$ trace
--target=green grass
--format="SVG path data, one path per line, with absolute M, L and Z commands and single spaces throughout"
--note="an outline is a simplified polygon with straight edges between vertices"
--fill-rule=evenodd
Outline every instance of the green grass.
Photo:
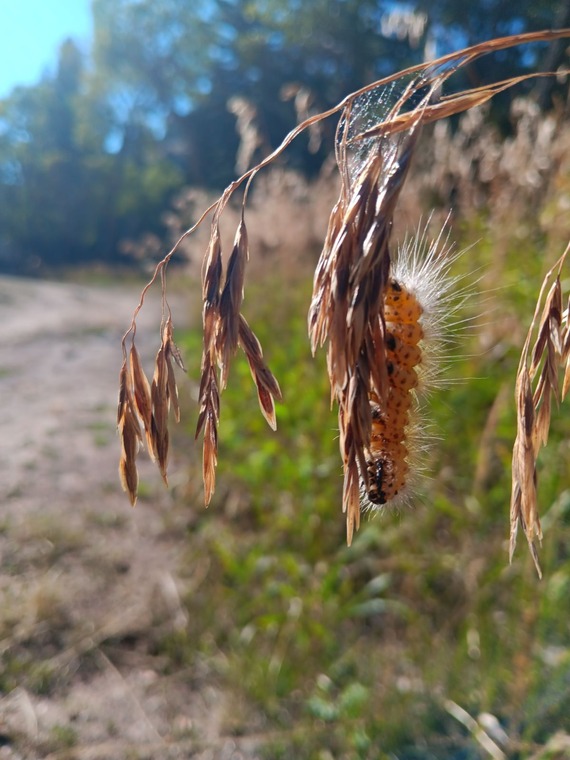
M 545 579 L 538 582 L 522 536 L 512 567 L 507 560 L 511 453 L 515 430 L 514 381 L 518 359 L 516 335 L 524 335 L 545 266 L 529 245 L 524 260 L 532 262 L 532 283 L 511 273 L 503 278 L 510 286 L 496 298 L 520 328 L 509 344 L 504 335 L 482 350 L 473 335 L 461 349 L 470 355 L 452 366 L 459 381 L 433 395 L 429 408 L 438 438 L 429 457 L 430 478 L 423 483 L 414 506 L 365 520 L 350 550 L 346 547 L 341 502 L 341 471 L 335 412 L 331 412 L 324 357 L 311 358 L 305 329 L 311 281 L 266 283 L 248 288 L 245 312 L 283 389 L 284 403 L 278 406 L 278 432 L 270 432 L 261 416 L 245 359 L 237 356 L 222 401 L 218 485 L 210 510 L 191 504 L 198 514 L 188 534 L 187 572 L 207 565 L 207 577 L 186 601 L 191 622 L 187 632 L 169 636 L 159 644 L 173 668 L 199 666 L 234 696 L 231 731 L 275 733 L 263 746 L 266 758 L 477 758 L 485 756 L 477 740 L 446 710 L 446 700 L 452 700 L 474 716 L 488 711 L 497 717 L 511 739 L 510 757 L 524 757 L 558 731 L 570 731 L 570 451 L 566 411 L 563 407 L 553 424 L 551 439 L 540 460 L 539 498 L 546 533 L 541 555 Z M 189 373 L 199 375 L 200 334 L 193 331 L 179 341 L 187 357 L 195 357 Z M 493 251 L 483 244 L 476 254 L 477 266 L 491 267 Z M 505 272 L 522 256 L 520 249 L 503 253 Z

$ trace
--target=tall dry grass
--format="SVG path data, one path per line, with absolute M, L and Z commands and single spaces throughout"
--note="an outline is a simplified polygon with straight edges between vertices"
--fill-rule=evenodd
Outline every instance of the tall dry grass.
M 561 281 L 561 271 L 570 248 L 570 244 L 555 266 L 546 274 L 539 296 L 535 312 L 523 348 L 517 375 L 515 398 L 517 403 L 517 434 L 513 450 L 512 479 L 510 558 L 513 556 L 519 523 L 523 528 L 538 574 L 541 575 L 535 541 L 543 538 L 538 512 L 536 463 L 540 448 L 548 443 L 553 401 L 558 404 L 563 401 L 570 387 L 570 300 L 564 296 Z M 562 386 L 558 375 L 563 371 Z
M 510 118 L 512 133 L 505 138 L 490 120 L 488 106 L 475 107 L 460 116 L 455 128 L 447 121 L 438 122 L 423 130 L 399 201 L 398 212 L 394 219 L 394 237 L 398 238 L 417 223 L 418 216 L 433 211 L 437 222 L 442 222 L 450 211 L 465 224 L 485 214 L 485 227 L 498 243 L 503 230 L 515 229 L 520 236 L 531 229 L 545 229 L 553 250 L 564 246 L 565 221 L 570 191 L 570 128 L 568 124 L 569 103 L 559 102 L 555 110 L 544 114 L 529 97 L 518 97 L 513 101 Z M 330 211 L 338 196 L 340 181 L 335 162 L 327 161 L 316 179 L 308 181 L 299 173 L 284 167 L 274 167 L 257 178 L 248 204 L 247 223 L 250 248 L 256 253 L 248 267 L 261 273 L 276 267 L 313 269 L 325 235 Z M 210 193 L 190 187 L 180 193 L 171 211 L 166 214 L 167 244 L 174 246 L 184 233 L 188 219 L 197 219 L 201 211 L 216 200 Z M 184 237 L 177 249 L 177 255 L 186 262 L 190 273 L 198 274 L 210 233 L 207 226 L 201 225 L 191 237 Z M 222 247 L 228 250 L 241 215 L 241 203 L 228 203 L 221 224 Z M 138 244 L 139 255 L 150 260 L 160 252 L 163 243 L 155 238 Z
M 158 355 L 152 390 L 135 358 L 136 316 L 144 301 L 145 290 L 123 343 L 119 424 L 123 442 L 121 468 L 123 484 L 134 504 L 137 483 L 135 459 L 138 445 L 145 437 L 166 481 L 168 409 L 176 393 L 164 362 L 172 339 L 172 321 L 166 293 L 165 273 L 172 256 L 188 246 L 190 261 L 197 260 L 191 237 L 212 216 L 202 270 L 204 334 L 197 434 L 203 434 L 203 473 L 206 504 L 215 488 L 221 392 L 226 385 L 230 364 L 238 346 L 245 352 L 257 390 L 261 411 L 272 428 L 276 425 L 274 400 L 280 398 L 280 388 L 264 360 L 261 346 L 242 313 L 243 291 L 251 241 L 249 200 L 252 196 L 252 215 L 259 214 L 256 247 L 269 254 L 279 241 L 280 228 L 294 255 L 289 267 L 310 256 L 322 225 L 320 213 L 330 202 L 330 191 L 322 194 L 328 200 L 311 215 L 303 201 L 304 183 L 288 174 L 275 172 L 265 180 L 266 189 L 276 182 L 284 199 L 285 211 L 293 211 L 294 225 L 284 212 L 275 220 L 264 215 L 263 192 L 254 195 L 251 184 L 259 171 L 271 165 L 298 135 L 329 117 L 339 116 L 336 146 L 339 193 L 329 217 L 324 245 L 316 266 L 313 296 L 309 312 L 309 332 L 313 351 L 326 344 L 331 394 L 339 409 L 340 444 L 344 475 L 343 509 L 346 513 L 348 542 L 360 522 L 360 483 L 367 484 L 366 453 L 371 444 L 371 393 L 382 402 L 387 398 L 386 330 L 384 295 L 389 281 L 393 230 L 405 219 L 416 198 L 429 194 L 440 209 L 453 204 L 472 214 L 490 198 L 491 224 L 499 227 L 512 214 L 524 219 L 544 194 L 553 193 L 553 214 L 565 202 L 551 167 L 565 163 L 564 140 L 558 139 L 562 113 L 543 119 L 528 101 L 517 101 L 513 110 L 514 136 L 504 143 L 484 122 L 484 106 L 492 97 L 530 77 L 517 78 L 443 96 L 442 87 L 456 71 L 480 57 L 515 45 L 570 36 L 569 29 L 497 39 L 401 72 L 351 94 L 330 111 L 310 117 L 293 130 L 276 150 L 230 185 L 177 241 L 158 266 L 148 288 L 158 277 L 162 280 L 164 311 L 162 345 Z M 523 520 L 526 530 L 538 535 L 537 520 L 523 498 L 514 521 Z M 522 491 L 531 488 L 527 470 L 515 467 L 514 476 Z M 228 224 L 236 230 L 229 257 L 224 257 Z M 463 113 L 458 130 L 451 134 L 445 118 Z M 538 393 L 537 406 L 546 405 L 550 390 Z M 432 175 L 428 183 L 425 165 L 429 152 Z M 291 239 L 291 228 L 298 230 L 298 240 Z M 529 405 L 519 404 L 522 419 Z M 410 166 L 419 155 L 415 176 Z M 185 200 L 195 204 L 196 194 Z

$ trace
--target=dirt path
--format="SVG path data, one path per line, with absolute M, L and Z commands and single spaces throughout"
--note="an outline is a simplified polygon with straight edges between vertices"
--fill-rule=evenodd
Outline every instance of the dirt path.
M 120 335 L 129 321 L 129 313 L 136 302 L 135 291 L 126 292 L 113 288 L 97 288 L 55 283 L 4 279 L 0 283 L 0 385 L 4 401 L 0 455 L 0 495 L 3 501 L 17 499 L 17 513 L 45 507 L 46 491 L 64 501 L 73 501 L 95 487 L 101 487 L 105 478 L 112 484 L 115 476 L 113 464 L 117 454 L 104 438 L 114 436 L 112 412 L 116 397 L 117 370 L 120 365 Z M 144 328 L 151 328 L 145 311 L 141 316 Z
M 0 581 L 0 758 L 97 758 L 150 757 L 189 757 L 183 747 L 214 741 L 220 750 L 203 757 L 233 757 L 218 739 L 220 695 L 208 689 L 196 693 L 180 679 L 165 680 L 141 640 L 185 625 L 186 615 L 179 598 L 193 580 L 177 577 L 187 515 L 176 509 L 153 467 L 142 459 L 140 476 L 148 495 L 131 511 L 117 479 L 118 443 L 115 430 L 117 377 L 121 359 L 120 340 L 138 300 L 138 288 L 101 287 L 0 278 L 0 397 L 3 401 L 0 440 L 0 547 L 2 562 Z M 140 349 L 150 364 L 158 344 L 158 305 L 155 298 L 142 312 L 139 323 Z M 117 659 L 101 648 L 102 643 L 117 647 Z M 185 471 L 181 462 L 172 480 L 182 480 Z M 175 313 L 179 323 L 184 311 L 178 306 Z M 73 746 L 72 754 L 61 753 Z

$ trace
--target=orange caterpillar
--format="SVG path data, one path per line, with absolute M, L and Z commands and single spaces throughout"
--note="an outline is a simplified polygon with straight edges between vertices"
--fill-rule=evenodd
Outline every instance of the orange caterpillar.
M 410 468 L 410 445 L 413 454 L 417 453 L 421 412 L 418 391 L 425 392 L 438 378 L 442 370 L 440 359 L 446 352 L 446 345 L 453 341 L 454 315 L 471 293 L 469 288 L 454 288 L 463 277 L 449 277 L 450 266 L 463 252 L 451 254 L 444 234 L 445 226 L 434 241 L 428 242 L 426 229 L 419 228 L 415 236 L 407 239 L 399 250 L 384 297 L 386 363 L 389 385 L 385 401 L 381 401 L 373 390 L 369 396 L 372 419 L 372 427 L 369 445 L 365 452 L 366 470 L 362 509 L 373 509 L 405 502 L 409 499 L 409 485 L 415 474 Z
M 369 483 L 366 496 L 373 505 L 384 505 L 398 495 L 405 486 L 409 468 L 407 460 L 408 450 L 405 443 L 410 411 L 413 402 L 412 392 L 418 385 L 417 367 L 422 360 L 422 354 L 418 344 L 425 334 L 419 322 L 423 309 L 414 295 L 405 289 L 397 280 L 393 279 L 389 284 L 384 299 L 386 327 L 386 353 L 389 387 L 384 412 L 375 393 L 370 394 L 372 417 L 372 429 L 369 452 L 366 460 Z

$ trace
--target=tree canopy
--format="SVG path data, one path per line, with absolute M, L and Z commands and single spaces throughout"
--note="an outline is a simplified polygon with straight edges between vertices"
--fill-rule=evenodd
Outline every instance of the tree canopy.
M 32 270 L 39 265 L 118 260 L 122 241 L 149 232 L 161 233 L 161 218 L 175 192 L 185 185 L 220 188 L 233 179 L 240 137 L 247 128 L 255 130 L 257 151 L 269 151 L 301 117 L 328 107 L 359 86 L 423 60 L 430 55 L 496 36 L 569 23 L 569 0 L 521 0 L 516 4 L 502 0 L 483 0 L 470 6 L 449 0 L 420 0 L 404 5 L 384 0 L 199 0 L 92 0 L 94 32 L 91 50 L 83 53 L 71 39 L 61 43 L 56 69 L 32 87 L 18 87 L 0 103 L 0 267 L 6 270 Z M 557 64 L 563 52 L 536 46 L 533 50 L 514 48 L 469 70 L 473 84 Z M 317 171 L 331 146 L 301 140 L 290 153 L 291 162 L 307 173 Z M 540 93 L 544 106 L 550 93 L 543 88 Z

